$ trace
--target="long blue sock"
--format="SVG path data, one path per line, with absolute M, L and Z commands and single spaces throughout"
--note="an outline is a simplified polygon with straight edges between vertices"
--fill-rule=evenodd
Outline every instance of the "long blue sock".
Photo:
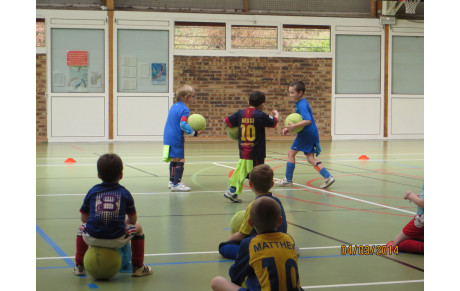
M 295 167 L 295 163 L 287 162 L 286 169 L 286 174 L 285 176 L 288 181 L 292 181 L 293 177 L 293 175 Z
M 330 177 L 331 175 L 326 168 L 322 168 L 319 173 L 326 179 Z
M 174 185 L 176 185 L 181 182 L 182 174 L 183 176 L 184 167 L 184 163 L 180 162 L 177 162 L 174 171 Z

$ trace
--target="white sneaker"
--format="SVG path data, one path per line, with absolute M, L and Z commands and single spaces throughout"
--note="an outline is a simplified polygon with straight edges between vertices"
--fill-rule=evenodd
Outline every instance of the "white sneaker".
M 238 203 L 242 203 L 242 199 L 238 198 L 238 195 L 233 193 L 229 190 L 228 190 L 224 193 L 224 197 L 232 201 L 233 202 Z
M 74 275 L 78 276 L 82 276 L 86 275 L 86 273 L 85 269 L 83 265 L 75 265 L 73 271 Z
M 186 186 L 182 183 L 178 183 L 175 187 L 174 184 L 171 188 L 171 191 L 174 192 L 187 192 L 191 190 L 191 188 Z
M 284 178 L 280 180 L 275 182 L 275 185 L 281 187 L 291 187 L 293 186 L 293 182 L 291 181 L 289 181 L 285 178 Z
M 173 187 L 174 183 L 170 181 L 169 180 L 168 187 L 170 189 Z
M 321 188 L 326 188 L 328 187 L 335 182 L 335 180 L 331 175 L 329 178 L 325 179 L 324 183 L 319 187 Z
M 140 277 L 149 275 L 153 274 L 153 272 L 152 268 L 144 264 L 143 266 L 139 267 L 134 267 L 133 265 L 133 271 L 132 276 L 135 277 Z

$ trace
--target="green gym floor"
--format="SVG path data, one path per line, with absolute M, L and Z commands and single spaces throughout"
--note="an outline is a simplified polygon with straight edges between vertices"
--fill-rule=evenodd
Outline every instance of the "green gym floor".
M 243 203 L 232 203 L 223 197 L 229 173 L 239 160 L 236 142 L 203 142 L 186 140 L 186 161 L 183 182 L 193 189 L 189 193 L 173 193 L 168 190 L 168 164 L 161 162 L 162 142 L 66 143 L 36 144 L 36 290 L 151 290 L 210 290 L 210 281 L 216 274 L 228 278 L 228 270 L 233 262 L 220 256 L 217 251 L 218 244 L 229 236 L 229 222 L 234 212 L 245 209 L 255 195 L 246 187 L 241 196 Z M 373 255 L 341 255 L 342 245 L 362 246 L 361 251 L 374 245 L 382 245 L 393 239 L 416 212 L 416 206 L 401 198 L 408 189 L 420 194 L 424 178 L 424 140 L 355 141 L 323 141 L 320 159 L 337 181 L 326 190 L 318 188 L 322 181 L 321 177 L 300 154 L 297 158 L 293 188 L 275 188 L 271 191 L 282 201 L 286 213 L 289 233 L 300 247 L 299 270 L 302 289 L 341 290 L 424 290 L 424 256 L 404 253 L 396 255 L 377 255 L 375 246 Z M 124 176 L 120 183 L 129 189 L 135 200 L 139 221 L 143 227 L 146 239 L 145 250 L 145 263 L 154 269 L 153 276 L 134 278 L 127 273 L 119 273 L 109 281 L 94 280 L 91 276 L 77 277 L 73 275 L 76 231 L 80 221 L 79 208 L 88 189 L 98 182 L 96 164 L 98 156 L 108 152 L 118 153 L 124 163 Z M 276 179 L 284 177 L 286 159 L 291 141 L 267 141 L 267 162 L 274 170 Z M 77 163 L 65 164 L 66 158 L 73 158 Z M 366 155 L 369 160 L 359 160 L 360 155 Z

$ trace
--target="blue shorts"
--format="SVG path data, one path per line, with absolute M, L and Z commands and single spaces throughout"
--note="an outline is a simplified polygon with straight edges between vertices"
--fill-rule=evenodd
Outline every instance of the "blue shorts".
M 316 143 L 314 140 L 310 139 L 299 138 L 299 136 L 297 136 L 293 143 L 291 147 L 292 150 L 301 151 L 305 153 L 305 154 L 310 153 L 316 153 Z
M 169 153 L 169 157 L 172 158 L 183 158 L 185 157 L 184 152 L 184 145 L 178 147 L 174 146 L 170 146 Z

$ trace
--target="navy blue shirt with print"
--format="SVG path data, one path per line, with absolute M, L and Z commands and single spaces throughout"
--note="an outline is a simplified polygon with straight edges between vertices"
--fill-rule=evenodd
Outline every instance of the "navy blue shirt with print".
M 112 239 L 120 237 L 125 234 L 125 219 L 127 214 L 130 215 L 136 214 L 136 210 L 134 204 L 134 200 L 130 192 L 124 187 L 117 183 L 109 183 L 103 182 L 92 187 L 87 194 L 81 207 L 80 212 L 89 215 L 89 218 L 86 224 L 86 230 L 92 237 L 104 239 Z

